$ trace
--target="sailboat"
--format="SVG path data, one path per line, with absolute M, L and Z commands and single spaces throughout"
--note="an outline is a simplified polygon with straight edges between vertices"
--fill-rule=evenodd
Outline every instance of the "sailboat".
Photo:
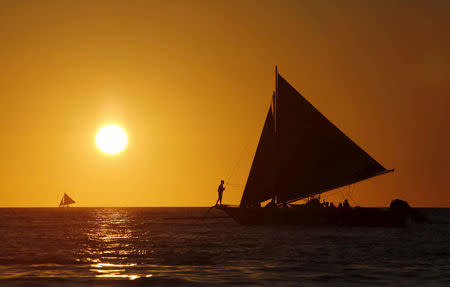
M 402 225 L 406 217 L 404 209 L 395 207 L 407 202 L 399 200 L 393 201 L 394 208 L 388 209 L 366 208 L 353 208 L 348 205 L 341 208 L 326 206 L 320 202 L 320 194 L 394 171 L 394 169 L 387 169 L 372 157 L 348 137 L 321 113 L 278 73 L 277 67 L 275 67 L 275 89 L 248 177 L 239 206 L 223 205 L 217 206 L 240 224 L 289 224 L 322 225 L 332 224 L 343 225 L 367 225 L 371 226 Z M 300 205 L 293 202 L 308 199 L 306 204 Z M 268 200 L 272 201 L 262 209 L 261 204 Z
M 69 207 L 70 204 L 74 204 L 75 202 L 74 200 L 65 193 L 64 194 L 59 205 L 59 207 Z

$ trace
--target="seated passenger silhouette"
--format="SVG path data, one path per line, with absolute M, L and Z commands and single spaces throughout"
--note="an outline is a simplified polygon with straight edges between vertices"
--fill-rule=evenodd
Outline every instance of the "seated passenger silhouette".
M 343 207 L 346 208 L 350 208 L 350 206 L 347 199 L 345 199 L 343 203 Z
M 222 200 L 223 192 L 225 189 L 224 184 L 224 180 L 221 180 L 221 182 L 218 188 L 218 200 L 217 200 L 215 205 L 217 206 L 220 201 L 220 205 L 222 205 Z

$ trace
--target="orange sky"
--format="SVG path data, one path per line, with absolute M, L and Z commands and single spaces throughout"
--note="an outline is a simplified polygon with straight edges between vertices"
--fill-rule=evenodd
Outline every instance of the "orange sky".
M 18 1 L 0 1 L 0 206 L 56 206 L 65 191 L 82 206 L 208 206 L 215 202 L 219 180 L 231 176 L 231 182 L 236 184 L 225 191 L 224 198 L 227 203 L 239 202 L 274 87 L 274 65 L 278 65 L 280 73 L 337 126 L 387 168 L 396 168 L 396 173 L 378 177 L 352 186 L 351 203 L 366 206 L 386 206 L 394 198 L 406 199 L 413 206 L 450 206 L 449 180 L 450 142 L 448 109 L 450 102 L 450 28 L 450 1 Z M 111 157 L 101 153 L 95 145 L 95 133 L 106 124 L 118 124 L 128 133 L 128 145 L 122 153 Z

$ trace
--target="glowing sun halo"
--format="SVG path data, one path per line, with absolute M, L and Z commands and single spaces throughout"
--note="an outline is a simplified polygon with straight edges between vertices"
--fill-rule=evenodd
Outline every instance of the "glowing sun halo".
M 96 137 L 96 143 L 99 149 L 104 152 L 109 154 L 113 154 L 121 152 L 125 147 L 127 143 L 127 136 L 123 129 L 117 126 L 113 125 L 109 125 L 99 130 Z

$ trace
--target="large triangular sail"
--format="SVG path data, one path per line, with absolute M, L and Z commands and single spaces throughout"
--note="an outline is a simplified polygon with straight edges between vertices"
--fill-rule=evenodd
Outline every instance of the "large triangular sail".
M 381 174 L 389 172 L 327 119 L 277 72 L 276 77 L 276 88 L 274 106 L 274 114 L 270 108 L 250 172 L 241 202 L 241 206 L 253 206 L 272 197 L 276 196 L 278 202 L 291 202 L 366 179 Z
M 64 193 L 63 197 L 59 205 L 60 206 L 69 206 L 67 205 L 72 204 L 76 202 L 71 198 L 65 193 Z
M 276 191 L 279 203 L 303 198 L 329 190 L 343 186 L 374 176 L 387 171 L 386 169 L 350 139 L 324 116 L 297 91 L 277 72 L 277 132 L 276 136 L 277 142 L 276 154 L 277 159 L 276 176 Z
M 240 205 L 243 206 L 255 206 L 261 202 L 271 198 L 274 193 L 274 164 L 273 160 L 274 138 L 274 119 L 272 111 L 272 108 L 269 108 L 262 133 L 258 145 L 243 194 Z

